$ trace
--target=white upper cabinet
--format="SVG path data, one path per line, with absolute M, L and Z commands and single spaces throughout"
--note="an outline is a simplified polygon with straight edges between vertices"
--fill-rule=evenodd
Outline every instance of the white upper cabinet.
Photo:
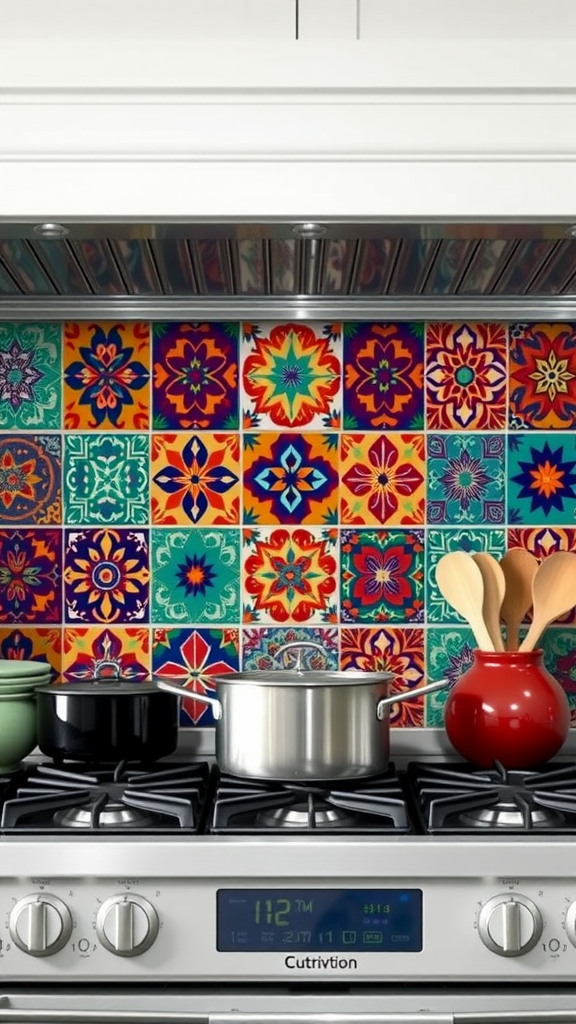
M 507 40 L 513 45 L 515 40 L 543 40 L 572 38 L 576 36 L 576 0 L 431 0 L 427 3 L 417 0 L 358 0 L 358 34 L 362 41 L 378 40 L 425 39 L 430 42 L 436 39 Z M 515 59 L 513 49 L 509 59 Z
M 47 0 L 41 4 L 36 0 L 17 0 L 2 17 L 1 34 L 3 40 L 58 40 L 64 35 L 69 39 L 110 39 L 121 40 L 155 39 L 159 42 L 176 38 L 192 43 L 205 40 L 256 41 L 262 40 L 287 41 L 296 39 L 297 0 L 97 0 L 91 3 L 84 0 Z
M 298 0 L 298 40 L 322 40 L 327 39 L 356 40 L 358 36 L 359 20 L 361 9 L 359 0 Z

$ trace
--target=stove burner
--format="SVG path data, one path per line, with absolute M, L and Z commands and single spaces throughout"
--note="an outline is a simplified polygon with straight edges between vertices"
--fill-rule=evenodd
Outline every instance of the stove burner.
M 468 765 L 439 765 L 413 762 L 409 768 L 409 775 L 417 797 L 417 808 L 426 831 L 460 833 L 478 830 L 499 832 L 558 831 L 576 832 L 576 765 L 545 765 L 539 771 L 517 770 L 506 770 L 497 762 L 492 769 L 476 770 Z
M 287 807 L 280 807 L 259 813 L 256 818 L 256 823 L 269 828 L 280 827 L 284 829 L 296 828 L 301 829 L 326 828 L 337 828 L 342 829 L 351 828 L 357 823 L 358 819 L 342 810 L 336 807 L 332 807 L 323 801 L 317 801 L 310 795 L 308 801 L 299 801 Z
M 207 763 L 132 766 L 122 762 L 115 766 L 103 766 L 69 763 L 63 765 L 39 764 L 21 778 L 15 793 L 3 803 L 1 831 L 16 830 L 38 833 L 65 830 L 122 832 L 127 830 L 166 833 L 179 830 L 198 831 L 204 814 L 210 771 Z
M 216 791 L 210 831 L 240 834 L 289 831 L 301 833 L 330 832 L 334 834 L 349 833 L 389 833 L 410 831 L 407 807 L 398 776 L 392 767 L 382 774 L 368 779 L 322 785 L 301 783 L 247 780 L 225 776 L 221 777 Z
M 135 808 L 131 808 L 115 802 L 107 802 L 98 815 L 98 825 L 102 828 L 119 828 L 123 829 L 138 828 L 146 828 L 154 825 L 155 821 L 154 817 L 146 814 Z M 90 828 L 94 826 L 94 816 L 93 807 L 86 807 L 78 806 L 64 810 L 56 811 L 54 815 L 54 822 L 66 828 Z

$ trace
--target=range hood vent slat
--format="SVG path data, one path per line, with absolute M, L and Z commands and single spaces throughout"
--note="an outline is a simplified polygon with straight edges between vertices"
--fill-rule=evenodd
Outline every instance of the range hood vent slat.
M 75 258 L 73 250 L 69 247 L 66 241 L 54 239 L 46 240 L 38 239 L 28 243 L 35 257 L 47 276 L 52 282 L 58 294 L 63 295 L 84 295 L 93 293 L 89 282 Z
M 91 240 L 69 240 L 68 243 L 88 280 L 95 295 L 109 296 L 127 294 L 126 287 L 119 272 L 108 242 L 95 239 Z
M 19 283 L 26 295 L 32 295 L 45 296 L 58 294 L 57 288 L 46 274 L 26 242 L 19 240 L 7 239 L 9 240 L 0 240 L 0 255 L 9 269 L 12 276 Z

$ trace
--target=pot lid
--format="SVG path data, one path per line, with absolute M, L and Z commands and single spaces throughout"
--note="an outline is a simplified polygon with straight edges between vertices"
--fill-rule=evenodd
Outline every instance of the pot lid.
M 94 677 L 87 679 L 68 681 L 36 687 L 35 693 L 47 693 L 55 695 L 64 695 L 121 696 L 156 694 L 161 693 L 151 679 L 133 680 L 135 679 L 105 677 L 101 678 Z
M 243 683 L 266 686 L 310 686 L 314 687 L 333 686 L 348 686 L 375 685 L 389 682 L 395 677 L 389 672 L 374 672 L 323 670 L 308 670 L 300 671 L 284 669 L 277 670 L 233 672 L 223 675 L 211 677 L 217 685 Z

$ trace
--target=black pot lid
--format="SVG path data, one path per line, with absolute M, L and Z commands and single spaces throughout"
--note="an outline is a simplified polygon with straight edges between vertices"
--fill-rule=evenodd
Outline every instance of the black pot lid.
M 162 693 L 151 679 L 145 678 L 139 681 L 134 679 L 103 677 L 69 681 L 64 680 L 59 683 L 40 686 L 34 691 L 38 693 L 46 693 L 54 695 L 126 696 L 135 695 L 158 694 Z

